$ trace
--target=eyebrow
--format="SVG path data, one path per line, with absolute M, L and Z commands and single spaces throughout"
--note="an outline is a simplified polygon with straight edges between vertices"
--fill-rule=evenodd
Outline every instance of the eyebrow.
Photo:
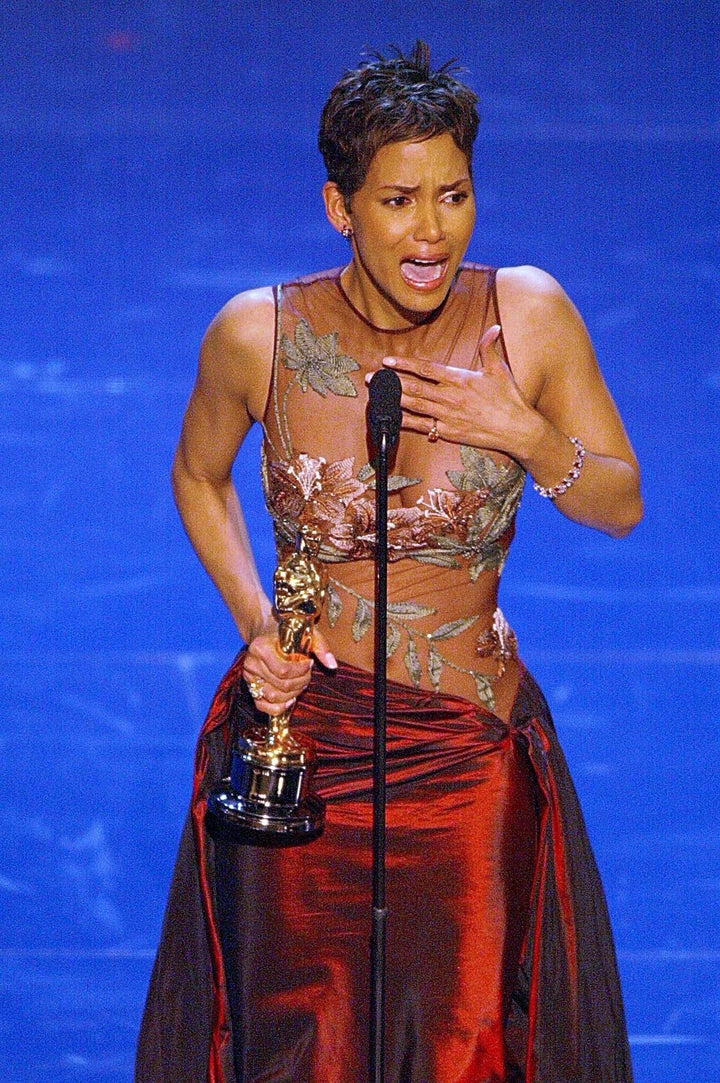
M 420 185 L 409 186 L 398 184 L 389 184 L 380 187 L 379 191 L 394 190 L 406 194 L 411 194 L 419 190 Z M 465 183 L 470 183 L 470 176 L 464 176 L 449 184 L 440 185 L 438 191 L 445 192 L 453 190 Z

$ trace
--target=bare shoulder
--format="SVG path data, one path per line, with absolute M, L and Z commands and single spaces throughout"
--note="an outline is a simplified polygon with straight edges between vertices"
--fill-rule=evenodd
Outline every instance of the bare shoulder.
M 516 325 L 528 320 L 535 324 L 541 322 L 546 325 L 549 320 L 557 321 L 561 324 L 575 325 L 582 321 L 576 308 L 557 280 L 540 268 L 532 266 L 501 268 L 497 273 L 498 300 L 503 317 L 510 320 Z
M 533 265 L 499 269 L 497 276 L 498 305 L 511 368 L 526 394 L 536 403 L 546 382 L 558 368 L 570 365 L 575 371 L 596 364 L 591 342 L 580 313 L 559 283 L 548 273 Z
M 251 418 L 258 420 L 262 418 L 271 378 L 275 335 L 275 303 L 272 288 L 265 287 L 240 293 L 227 302 L 211 322 L 204 336 L 200 354 L 199 383 L 211 386 L 216 394 L 226 395 L 243 403 Z

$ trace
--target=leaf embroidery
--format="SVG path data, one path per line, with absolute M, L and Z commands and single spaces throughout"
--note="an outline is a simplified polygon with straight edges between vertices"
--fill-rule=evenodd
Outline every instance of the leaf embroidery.
M 477 615 L 466 618 L 461 618 L 442 625 L 437 629 L 428 635 L 428 639 L 432 641 L 438 641 L 448 639 L 460 634 L 475 623 L 478 619 Z
M 469 568 L 469 573 L 471 581 L 476 582 L 482 572 L 490 570 L 495 570 L 501 573 L 505 562 L 506 553 L 502 546 L 497 543 L 493 543 L 483 550 L 472 562 Z
M 327 608 L 328 620 L 331 627 L 334 627 L 341 615 L 343 607 L 342 600 L 331 582 L 327 589 Z
M 327 462 L 321 457 L 316 459 L 302 452 L 297 459 L 288 469 L 288 474 L 292 475 L 295 479 L 305 502 L 309 501 L 315 494 L 320 492 L 322 488 L 321 477 Z
M 434 608 L 411 601 L 389 603 L 387 609 L 389 619 L 387 624 L 386 654 L 388 658 L 396 654 L 405 636 L 407 644 L 403 661 L 411 682 L 416 688 L 422 684 L 423 667 L 418 649 L 419 639 L 427 644 L 427 657 L 426 670 L 430 683 L 436 692 L 440 692 L 441 676 L 446 667 L 465 674 L 474 680 L 479 700 L 494 711 L 493 675 L 483 674 L 471 669 L 466 669 L 440 653 L 434 644 L 461 634 L 479 619 L 477 615 L 446 622 L 430 633 L 423 632 L 413 629 L 408 622 L 432 615 L 436 612 Z M 336 580 L 331 580 L 329 586 L 329 605 L 339 616 L 343 604 L 338 595 L 338 589 L 349 594 L 355 599 L 356 605 L 352 629 L 353 639 L 357 642 L 366 634 L 372 623 L 374 604 L 360 595 L 348 586 Z
M 457 568 L 461 566 L 460 560 L 449 553 L 445 553 L 431 550 L 429 551 L 412 552 L 412 558 L 420 563 L 443 567 Z
M 407 602 L 401 602 L 389 603 L 387 607 L 388 614 L 406 619 L 419 619 L 424 617 L 433 615 L 436 611 L 434 608 L 409 601 Z
M 405 488 L 413 486 L 421 483 L 423 479 L 419 477 L 413 478 L 402 475 L 391 475 L 388 479 L 388 492 L 395 492 Z
M 388 492 L 395 492 L 421 483 L 423 479 L 421 477 L 413 478 L 402 475 L 390 475 L 388 478 Z M 371 463 L 367 463 L 358 470 L 357 476 L 358 480 L 368 483 L 368 488 L 375 490 L 375 470 Z
M 477 672 L 473 672 L 473 676 L 475 680 L 476 688 L 479 700 L 494 711 L 495 703 L 495 699 L 491 681 L 488 676 Z
M 301 319 L 296 326 L 294 342 L 285 334 L 281 340 L 281 359 L 286 368 L 296 372 L 298 383 L 304 393 L 310 387 L 324 398 L 330 392 L 338 396 L 357 397 L 357 390 L 347 374 L 359 369 L 359 364 L 351 357 L 338 353 L 338 333 L 334 331 L 316 337 L 305 320 Z
M 404 663 L 410 679 L 414 686 L 419 686 L 421 681 L 422 673 L 416 646 L 413 639 L 410 637 L 404 659 Z
M 463 471 L 451 470 L 447 471 L 446 475 L 454 486 L 461 491 L 469 491 L 483 489 L 496 490 L 509 476 L 513 476 L 520 469 L 515 463 L 505 468 L 501 467 L 485 453 L 476 448 L 466 445 L 461 445 L 460 450 L 461 461 L 464 467 Z
M 464 471 L 448 471 L 448 475 L 460 488 L 453 491 L 433 488 L 411 505 L 391 508 L 388 515 L 388 558 L 393 561 L 409 556 L 419 562 L 447 568 L 460 568 L 466 561 L 470 579 L 474 582 L 483 571 L 502 569 L 509 540 L 509 531 L 521 496 L 525 473 L 515 464 L 502 468 L 476 449 L 463 448 Z M 361 559 L 372 554 L 376 545 L 374 500 L 371 494 L 374 477 L 373 467 L 368 463 L 356 470 L 353 456 L 329 463 L 301 452 L 287 460 L 264 458 L 262 477 L 275 526 L 289 541 L 300 526 L 309 525 L 319 530 L 326 553 L 339 554 L 341 559 Z M 396 474 L 393 487 L 400 489 L 417 484 L 422 480 Z M 482 480 L 499 479 L 495 490 L 472 487 Z
M 401 631 L 396 625 L 388 624 L 387 629 L 386 652 L 386 657 L 391 657 L 395 652 L 399 646 L 401 641 Z
M 443 661 L 440 655 L 431 647 L 429 652 L 428 661 L 428 674 L 433 687 L 436 692 L 440 692 L 440 678 L 443 666 Z
M 364 599 L 359 596 L 357 603 L 355 614 L 352 626 L 352 636 L 354 641 L 357 642 L 366 634 L 372 623 L 372 612 L 370 604 Z

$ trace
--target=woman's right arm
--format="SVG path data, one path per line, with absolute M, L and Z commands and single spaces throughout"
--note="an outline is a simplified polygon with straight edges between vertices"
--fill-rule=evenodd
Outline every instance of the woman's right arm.
M 274 301 L 270 289 L 243 293 L 228 303 L 211 324 L 202 342 L 197 379 L 186 410 L 172 472 L 173 493 L 183 524 L 199 559 L 222 595 L 241 636 L 251 647 L 245 667 L 245 678 L 261 681 L 266 694 L 257 701 L 260 709 L 268 713 L 278 713 L 300 694 L 309 681 L 311 662 L 306 659 L 287 661 L 276 650 L 276 628 L 271 603 L 262 588 L 231 472 L 237 453 L 254 420 L 261 421 L 271 379 L 274 342 Z

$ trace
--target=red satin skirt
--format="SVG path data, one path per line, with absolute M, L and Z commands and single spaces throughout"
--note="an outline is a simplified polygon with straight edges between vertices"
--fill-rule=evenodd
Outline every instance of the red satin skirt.
M 570 781 L 540 692 L 526 674 L 510 725 L 469 701 L 388 683 L 387 846 L 386 1083 L 630 1083 L 631 1072 L 612 942 L 599 880 Z M 240 678 L 242 657 L 220 685 L 198 747 L 192 818 L 182 842 L 138 1047 L 136 1083 L 360 1083 L 368 1078 L 369 955 L 371 927 L 372 677 L 345 664 L 335 673 L 316 672 L 293 717 L 294 732 L 314 738 L 320 760 L 315 786 L 328 802 L 325 834 L 307 845 L 279 850 L 211 839 L 204 828 L 207 789 L 227 770 L 233 732 L 252 718 L 254 707 Z
M 535 784 L 526 749 L 510 729 L 461 700 L 453 703 L 393 684 L 388 689 L 387 851 L 386 1076 L 388 1083 L 503 1083 L 508 1076 L 504 1030 L 527 928 L 535 864 L 537 825 Z M 366 1079 L 369 1047 L 369 948 L 371 931 L 372 683 L 362 672 L 345 668 L 308 692 L 294 718 L 294 732 L 314 738 L 320 763 L 316 789 L 328 802 L 324 835 L 309 845 L 280 850 L 223 843 L 216 845 L 216 892 L 220 931 L 232 1016 L 244 1020 L 235 1040 L 236 1071 L 244 1083 L 283 1079 L 295 1083 L 347 1083 Z

